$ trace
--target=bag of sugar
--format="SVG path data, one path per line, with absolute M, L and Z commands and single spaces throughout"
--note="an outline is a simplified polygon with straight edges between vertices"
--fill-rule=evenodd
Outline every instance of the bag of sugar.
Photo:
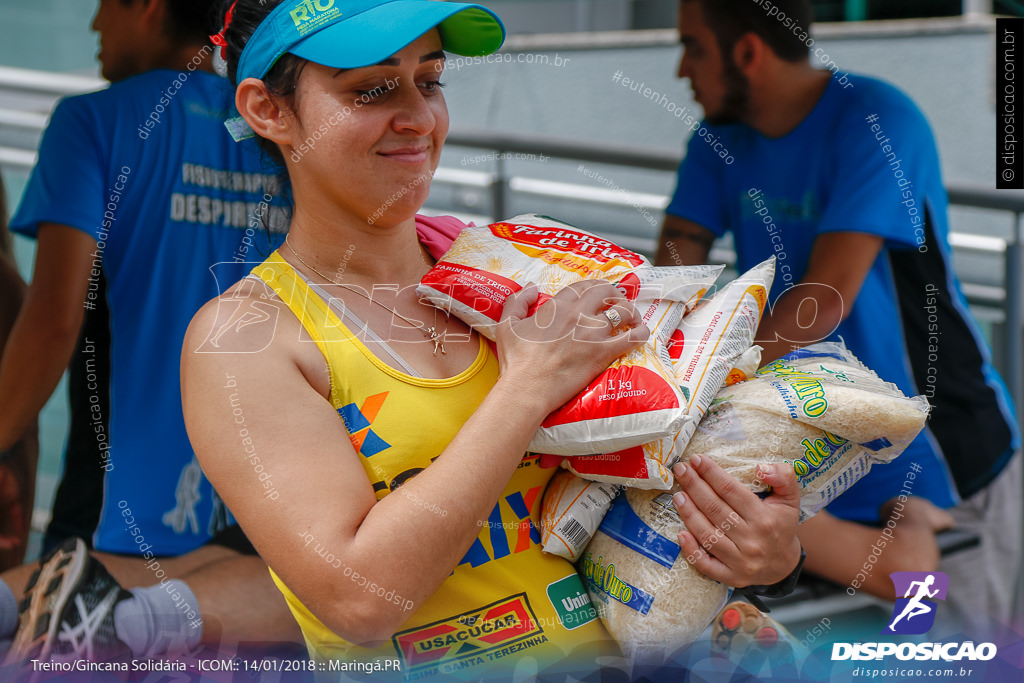
M 561 469 L 549 482 L 542 502 L 541 525 L 542 549 L 546 552 L 576 561 L 589 542 L 612 503 L 623 487 L 617 485 L 588 481 Z

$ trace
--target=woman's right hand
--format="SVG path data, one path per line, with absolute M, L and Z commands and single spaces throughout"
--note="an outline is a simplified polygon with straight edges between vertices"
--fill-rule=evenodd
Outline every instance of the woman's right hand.
M 522 391 L 528 391 L 545 405 L 547 414 L 564 405 L 617 358 L 639 346 L 648 339 L 650 332 L 633 306 L 613 284 L 603 280 L 586 280 L 569 285 L 539 307 L 533 315 L 528 314 L 539 296 L 536 287 L 532 285 L 512 295 L 506 302 L 496 333 L 498 356 L 503 381 L 515 383 Z M 614 325 L 604 311 L 615 311 L 622 320 L 618 325 Z

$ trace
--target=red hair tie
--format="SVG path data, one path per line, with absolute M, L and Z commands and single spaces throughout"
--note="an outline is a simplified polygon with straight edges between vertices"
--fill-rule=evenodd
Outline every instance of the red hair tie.
M 209 36 L 210 39 L 213 44 L 221 47 L 221 58 L 225 61 L 227 61 L 226 49 L 227 45 L 224 35 L 232 20 L 235 7 L 237 4 L 237 0 L 235 0 L 227 11 L 225 15 L 223 28 L 218 34 Z

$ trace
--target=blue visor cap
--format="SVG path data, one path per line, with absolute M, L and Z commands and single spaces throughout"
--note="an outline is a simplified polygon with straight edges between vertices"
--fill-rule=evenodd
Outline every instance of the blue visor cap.
M 439 29 L 444 50 L 463 56 L 481 56 L 491 54 L 502 46 L 506 30 L 497 15 L 480 5 L 430 0 L 285 0 L 268 15 L 249 39 L 241 55 L 236 75 L 238 83 L 248 77 L 263 78 L 282 55 L 290 53 L 307 60 L 333 68 L 357 68 L 376 64 L 392 56 L 435 27 Z

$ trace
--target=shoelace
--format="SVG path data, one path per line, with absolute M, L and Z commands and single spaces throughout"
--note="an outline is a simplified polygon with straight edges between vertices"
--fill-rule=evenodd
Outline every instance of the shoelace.
M 75 595 L 75 603 L 80 619 L 79 624 L 71 628 L 66 621 L 62 622 L 58 639 L 63 642 L 70 643 L 75 657 L 91 660 L 95 658 L 94 644 L 95 636 L 108 612 L 115 606 L 120 589 L 115 585 L 91 611 L 87 608 L 81 595 Z

